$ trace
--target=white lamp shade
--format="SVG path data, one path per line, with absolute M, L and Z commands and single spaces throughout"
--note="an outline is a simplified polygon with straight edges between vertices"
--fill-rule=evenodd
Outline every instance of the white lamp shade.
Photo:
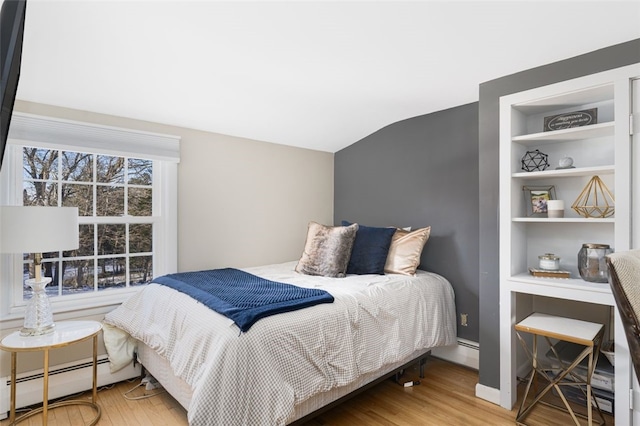
M 75 249 L 79 247 L 78 207 L 8 206 L 1 206 L 0 211 L 0 253 L 42 253 L 54 251 Z

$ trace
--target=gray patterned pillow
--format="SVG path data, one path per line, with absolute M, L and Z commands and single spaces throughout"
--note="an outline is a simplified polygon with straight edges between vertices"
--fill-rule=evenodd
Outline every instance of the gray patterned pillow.
M 350 258 L 353 245 L 358 227 L 357 223 L 349 226 L 327 226 L 319 224 L 315 222 L 310 222 L 308 228 L 304 251 L 295 269 L 297 272 L 308 275 L 315 275 L 331 277 L 344 277 Z

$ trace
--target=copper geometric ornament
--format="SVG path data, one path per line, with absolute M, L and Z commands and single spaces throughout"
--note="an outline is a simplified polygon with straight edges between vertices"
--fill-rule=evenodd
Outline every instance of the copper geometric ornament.
M 549 166 L 548 159 L 548 155 L 543 153 L 536 149 L 537 150 L 531 151 L 527 151 L 521 159 L 521 166 L 522 170 L 529 172 L 536 171 L 542 171 L 546 170 Z
M 593 176 L 572 205 L 572 208 L 580 215 L 586 218 L 606 218 L 614 215 L 615 209 L 615 203 L 614 196 L 598 176 Z

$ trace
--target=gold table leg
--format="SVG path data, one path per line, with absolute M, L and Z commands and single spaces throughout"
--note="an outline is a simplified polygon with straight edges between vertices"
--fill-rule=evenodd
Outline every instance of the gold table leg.
M 49 382 L 48 384 L 49 378 L 49 350 L 45 348 L 44 353 L 44 359 L 43 366 L 44 364 L 43 381 L 43 401 L 42 414 L 43 412 L 42 422 L 43 426 L 48 424 L 48 418 L 47 420 L 48 410 L 48 392 Z
M 11 377 L 10 400 L 10 423 L 14 423 L 15 419 L 16 395 L 16 374 L 17 352 L 11 352 Z
M 96 405 L 97 399 L 97 356 L 98 338 L 96 334 L 93 338 L 93 380 L 92 399 L 92 403 Z

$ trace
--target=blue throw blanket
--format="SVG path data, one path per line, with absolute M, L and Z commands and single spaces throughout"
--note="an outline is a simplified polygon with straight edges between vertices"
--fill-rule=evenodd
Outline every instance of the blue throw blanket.
M 323 290 L 303 288 L 292 285 L 270 281 L 237 269 L 227 268 L 219 269 L 171 274 L 155 278 L 153 282 L 173 288 L 192 297 L 213 310 L 233 320 L 244 333 L 259 319 L 276 314 L 300 309 L 322 303 L 331 303 L 335 300 L 329 293 Z

